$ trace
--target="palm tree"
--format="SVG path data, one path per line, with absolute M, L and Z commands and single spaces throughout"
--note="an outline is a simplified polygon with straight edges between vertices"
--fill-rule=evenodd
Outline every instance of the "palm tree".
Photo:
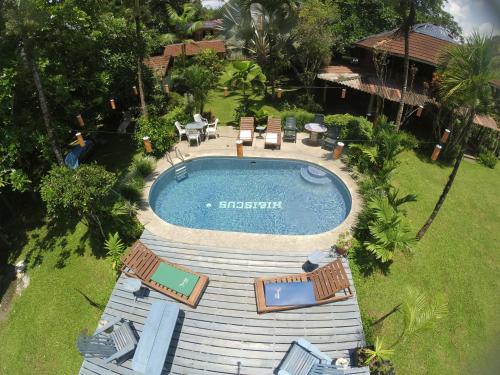
M 143 67 L 143 63 L 145 52 L 144 41 L 142 37 L 142 20 L 146 14 L 146 8 L 141 4 L 141 0 L 123 0 L 123 2 L 129 12 L 129 16 L 134 19 L 136 36 L 136 58 L 137 70 L 138 88 L 141 106 L 142 115 L 147 119 L 148 117 L 148 111 L 144 92 Z
M 249 95 L 249 90 L 255 91 L 264 89 L 265 87 L 266 77 L 257 63 L 250 61 L 233 61 L 232 65 L 235 69 L 235 71 L 228 81 L 227 84 L 242 90 L 242 94 L 244 102 L 248 102 Z
M 467 39 L 465 44 L 454 46 L 444 52 L 438 69 L 441 79 L 441 85 L 439 91 L 443 105 L 449 107 L 457 113 L 463 115 L 464 126 L 462 142 L 451 173 L 434 209 L 429 217 L 417 234 L 417 240 L 421 239 L 433 222 L 440 210 L 452 186 L 464 156 L 470 135 L 475 115 L 489 109 L 488 104 L 491 100 L 491 90 L 489 86 L 489 81 L 500 78 L 500 66 L 492 37 L 487 37 L 475 32 Z
M 416 0 L 399 0 L 398 3 L 397 10 L 401 17 L 401 23 L 395 34 L 398 35 L 402 35 L 404 39 L 404 53 L 403 76 L 403 80 L 401 90 L 401 96 L 398 108 L 398 110 L 395 122 L 396 129 L 400 129 L 404 106 L 404 101 L 407 90 L 409 71 L 409 38 L 411 29 L 415 23 L 416 15 Z
M 20 0 L 11 7 L 7 13 L 6 31 L 8 35 L 12 36 L 18 40 L 19 44 L 20 55 L 31 73 L 36 88 L 43 121 L 51 148 L 59 165 L 64 165 L 64 160 L 56 138 L 55 131 L 52 125 L 49 107 L 39 70 L 35 56 L 35 47 L 32 41 L 37 31 L 41 29 L 41 24 L 45 21 L 41 18 L 48 15 L 29 1 Z
M 184 42 L 191 41 L 189 38 L 194 32 L 202 27 L 203 22 L 199 20 L 196 21 L 198 10 L 194 3 L 183 3 L 182 9 L 182 13 L 177 13 L 175 9 L 169 4 L 166 5 L 167 12 L 169 16 L 169 24 L 175 29 L 174 35 L 172 35 L 172 39 L 180 40 Z
M 270 82 L 271 93 L 274 97 L 277 77 L 281 69 L 288 65 L 289 59 L 288 50 L 292 42 L 292 32 L 296 24 L 297 16 L 295 1 L 283 1 L 263 0 L 259 1 L 239 0 L 231 0 L 225 5 L 224 10 L 222 31 L 229 45 L 242 49 L 250 53 L 262 68 Z

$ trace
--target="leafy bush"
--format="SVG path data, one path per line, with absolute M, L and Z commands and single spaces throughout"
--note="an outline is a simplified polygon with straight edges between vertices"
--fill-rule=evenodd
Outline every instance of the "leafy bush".
M 479 155 L 477 161 L 481 164 L 489 168 L 494 169 L 498 161 L 498 159 L 492 151 L 487 150 L 483 150 Z
M 348 114 L 337 114 L 326 116 L 324 121 L 326 126 L 340 126 L 340 138 L 346 140 L 360 140 L 358 141 L 371 140 L 373 137 L 373 125 L 370 121 L 363 117 L 359 116 L 355 116 Z
M 134 158 L 131 165 L 131 169 L 132 173 L 145 177 L 152 173 L 155 167 L 155 162 L 153 158 L 146 156 L 139 155 L 135 157 Z
M 153 154 L 157 156 L 161 156 L 170 149 L 177 139 L 177 134 L 175 128 L 175 121 L 185 123 L 191 120 L 191 114 L 187 113 L 185 104 L 174 108 L 164 116 L 158 117 L 151 117 L 146 120 L 143 116 L 138 120 L 136 132 L 134 136 L 137 142 L 139 148 L 143 148 L 143 136 L 149 136 L 153 147 Z
M 296 100 L 296 104 L 297 106 L 302 108 L 306 111 L 315 113 L 319 113 L 323 112 L 323 107 L 315 101 L 313 95 L 303 94 L 298 96 Z
M 129 173 L 122 181 L 119 185 L 118 189 L 121 195 L 130 202 L 139 202 L 142 196 L 142 191 L 144 187 L 144 180 L 142 176 Z
M 51 169 L 48 174 L 43 177 L 41 181 L 41 198 L 45 202 L 49 215 L 75 214 L 80 217 L 89 216 L 94 216 L 100 212 L 105 211 L 108 206 L 110 192 L 112 187 L 116 182 L 116 176 L 112 173 L 107 171 L 103 166 L 95 164 L 81 165 L 76 171 L 63 166 L 58 166 Z
M 126 249 L 125 245 L 120 238 L 118 233 L 116 232 L 113 234 L 109 233 L 106 241 L 104 246 L 107 251 L 108 256 L 112 259 L 112 269 L 116 272 L 118 271 L 121 265 L 121 257 Z

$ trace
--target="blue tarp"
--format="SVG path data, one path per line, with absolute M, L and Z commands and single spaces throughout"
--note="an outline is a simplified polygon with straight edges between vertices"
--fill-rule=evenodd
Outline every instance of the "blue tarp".
M 85 140 L 85 147 L 81 147 L 80 145 L 75 146 L 71 152 L 66 155 L 65 159 L 65 163 L 69 168 L 74 169 L 78 168 L 79 164 L 79 159 L 80 155 L 88 150 L 91 146 L 91 142 L 87 140 Z
M 316 303 L 314 292 L 313 282 L 307 281 L 309 282 L 297 282 L 273 283 L 265 284 L 265 297 L 267 306 L 278 306 L 301 305 L 310 305 Z

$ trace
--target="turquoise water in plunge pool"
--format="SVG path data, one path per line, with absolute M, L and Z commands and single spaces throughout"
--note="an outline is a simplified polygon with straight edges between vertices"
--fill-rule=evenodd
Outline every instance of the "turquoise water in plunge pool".
M 152 186 L 149 198 L 151 207 L 156 214 L 168 223 L 191 228 L 240 232 L 295 235 L 316 234 L 331 230 L 343 222 L 351 210 L 351 196 L 345 184 L 334 174 L 316 165 L 300 161 L 283 159 L 215 157 L 193 159 L 186 162 L 188 177 L 180 181 L 176 181 L 173 167 L 161 174 Z

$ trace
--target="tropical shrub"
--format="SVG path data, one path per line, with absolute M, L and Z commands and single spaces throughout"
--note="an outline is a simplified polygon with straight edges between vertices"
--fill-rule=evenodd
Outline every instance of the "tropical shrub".
M 374 219 L 367 225 L 370 233 L 370 238 L 364 244 L 367 250 L 373 254 L 380 262 L 385 263 L 391 261 L 396 251 L 402 251 L 411 250 L 411 246 L 415 240 L 413 233 L 412 235 L 408 225 L 404 219 L 404 215 L 392 206 L 386 197 L 376 197 L 369 200 L 367 207 Z
M 477 159 L 479 163 L 489 168 L 494 169 L 498 161 L 498 159 L 493 152 L 492 152 L 488 150 L 484 150 L 479 154 Z
M 40 188 L 41 197 L 46 205 L 48 214 L 51 216 L 68 217 L 75 216 L 88 222 L 89 223 L 95 223 L 104 237 L 101 218 L 109 213 L 110 202 L 112 201 L 110 197 L 113 185 L 116 183 L 116 176 L 112 173 L 107 171 L 103 166 L 95 164 L 81 166 L 75 170 L 70 169 L 65 166 L 58 166 L 54 167 L 42 178 Z
M 118 232 L 116 232 L 113 234 L 109 233 L 106 241 L 105 242 L 104 247 L 107 251 L 107 255 L 111 258 L 113 271 L 117 272 L 120 268 L 121 264 L 121 257 L 126 249 L 125 245 L 120 238 Z
M 145 177 L 152 173 L 154 169 L 155 165 L 155 162 L 153 158 L 146 156 L 138 155 L 134 157 L 134 158 L 131 165 L 131 169 L 132 173 Z
M 161 156 L 170 149 L 177 139 L 177 134 L 175 128 L 175 121 L 180 121 L 181 123 L 185 123 L 191 120 L 191 115 L 187 112 L 186 105 L 182 105 L 174 108 L 164 116 L 158 117 L 148 117 L 150 118 L 141 117 L 137 122 L 136 132 L 134 135 L 139 148 L 143 148 L 143 137 L 147 135 L 150 139 L 153 147 L 153 154 L 157 156 Z
M 296 105 L 301 108 L 302 108 L 306 111 L 316 113 L 322 113 L 323 111 L 323 107 L 318 103 L 314 100 L 314 96 L 311 94 L 301 94 L 303 95 L 299 95 L 296 99 Z
M 76 171 L 63 166 L 57 166 L 53 168 L 42 178 L 40 191 L 42 199 L 46 205 L 49 215 L 54 216 L 71 213 L 82 217 L 87 215 L 92 216 L 103 210 L 107 205 L 111 189 L 116 182 L 116 176 L 112 173 L 107 171 L 103 166 L 97 164 L 81 165 Z
M 340 138 L 344 140 L 360 141 L 371 140 L 373 137 L 373 125 L 370 121 L 365 118 L 360 116 L 356 116 L 348 114 L 336 114 L 326 116 L 324 122 L 326 126 L 340 126 Z

